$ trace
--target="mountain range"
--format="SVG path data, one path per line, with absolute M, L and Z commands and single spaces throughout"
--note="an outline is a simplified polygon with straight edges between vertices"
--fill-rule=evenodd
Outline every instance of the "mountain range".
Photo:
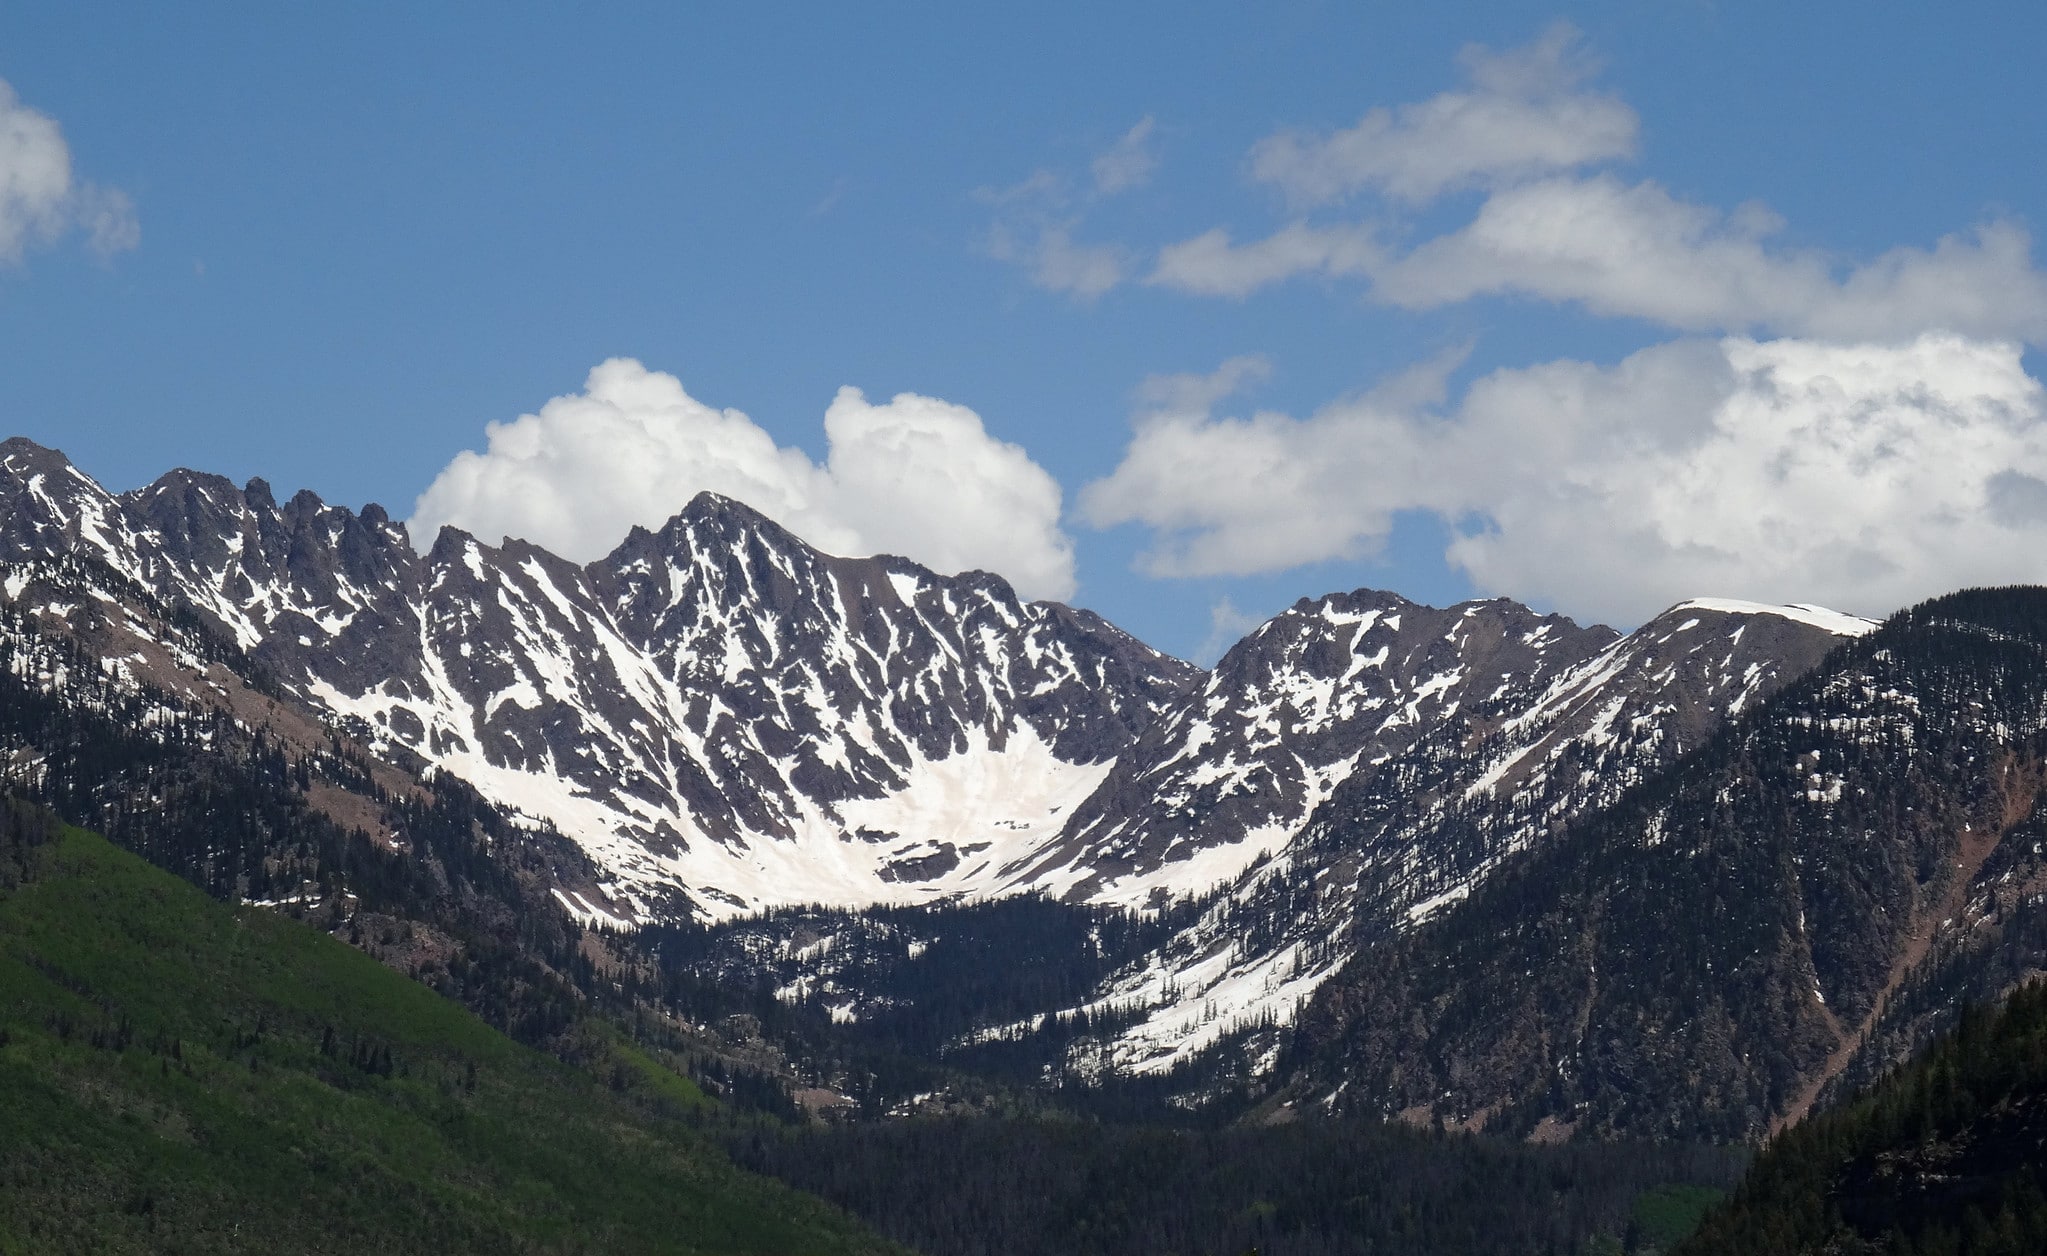
M 226 632 L 284 692 L 390 760 L 452 772 L 529 822 L 559 829 L 592 856 L 600 875 L 564 901 L 584 917 L 623 925 L 680 915 L 712 920 L 796 903 L 849 907 L 1035 894 L 1137 908 L 1229 889 L 1214 912 L 1101 991 L 1098 1001 L 1155 1008 L 1108 1057 L 1119 1067 L 1170 1065 L 1243 1020 L 1282 1016 L 1343 958 L 1356 922 L 1392 930 L 1454 900 L 1558 818 L 1599 806 L 1868 624 L 1813 609 L 1690 602 L 1626 636 L 1497 600 L 1437 610 L 1369 590 L 1304 601 L 1247 636 L 1208 673 L 1150 649 L 1084 610 L 1020 600 L 998 576 L 942 576 L 898 558 L 845 559 L 822 554 L 739 502 L 702 494 L 658 532 L 635 531 L 605 559 L 580 567 L 514 539 L 495 546 L 446 528 L 422 554 L 379 506 L 352 513 L 302 492 L 280 505 L 268 487 L 176 470 L 141 490 L 112 495 L 55 452 L 18 439 L 0 445 L 0 554 L 17 561 L 84 553 Z M 1303 877 L 1326 907 L 1280 922 L 1262 947 L 1236 943 L 1244 903 L 1301 891 Z
M 110 494 L 54 451 L 17 439 L 0 446 L 0 554 L 10 615 L 79 655 L 43 652 L 28 683 L 76 699 L 83 660 L 187 726 L 198 709 L 317 767 L 301 791 L 381 848 L 405 854 L 427 831 L 380 799 L 427 798 L 456 780 L 494 814 L 475 838 L 485 863 L 522 849 L 516 906 L 471 909 L 447 935 L 498 938 L 535 894 L 604 937 L 668 938 L 630 962 L 670 977 L 684 964 L 850 1032 L 899 1024 L 961 953 L 997 953 L 1024 904 L 1061 979 L 948 997 L 928 1053 L 961 1062 L 1011 1051 L 1018 1084 L 1086 1088 L 1128 1083 L 1277 1118 L 1310 1108 L 1557 1138 L 1592 1133 L 1754 1138 L 1897 1059 L 1940 1026 L 1950 997 L 2024 975 L 2034 939 L 2015 834 L 2032 822 L 2040 713 L 2027 705 L 2046 613 L 2018 593 L 1872 622 L 1814 607 L 1689 600 L 1625 634 L 1495 599 L 1436 609 L 1368 589 L 1300 601 L 1202 668 L 1156 652 L 1085 610 L 1021 599 L 994 574 L 940 575 L 901 558 L 827 556 L 743 504 L 707 494 L 588 565 L 447 529 L 421 548 L 378 506 L 351 510 L 180 470 L 136 491 Z M 227 886 L 286 905 L 336 901 L 328 864 L 295 888 L 276 849 L 262 845 Z M 856 1081 L 818 1063 L 801 1080 L 843 1096 Z

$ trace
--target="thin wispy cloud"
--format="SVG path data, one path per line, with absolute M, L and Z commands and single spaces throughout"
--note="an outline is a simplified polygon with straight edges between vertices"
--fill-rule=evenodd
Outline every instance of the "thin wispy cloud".
M 1103 196 L 1113 195 L 1142 186 L 1148 182 L 1158 166 L 1158 159 L 1150 145 L 1156 119 L 1146 115 L 1107 150 L 1095 157 L 1090 167 L 1096 192 Z
M 1022 221 L 999 220 L 988 229 L 987 252 L 993 259 L 1022 266 L 1035 286 L 1087 301 L 1098 297 L 1127 280 L 1133 264 L 1129 251 L 1115 245 L 1078 243 L 1072 235 L 1080 220 L 1077 216 L 1061 219 L 1033 215 Z
M 1147 115 L 1092 160 L 1086 187 L 1078 188 L 1067 177 L 1042 169 L 1011 187 L 979 190 L 975 196 L 996 211 L 985 238 L 988 256 L 1021 267 L 1035 286 L 1090 302 L 1131 278 L 1140 260 L 1136 252 L 1120 244 L 1082 241 L 1079 237 L 1090 209 L 1101 201 L 1146 185 L 1157 168 L 1158 158 L 1150 145 L 1156 122 Z
M 1372 224 L 1311 225 L 1298 221 L 1265 238 L 1246 245 L 1235 244 L 1226 230 L 1218 228 L 1161 249 L 1145 283 L 1199 295 L 1242 298 L 1274 283 L 1304 275 L 1317 274 L 1334 278 L 1368 278 L 1385 265 L 1385 257 Z
M 1472 44 L 1459 56 L 1469 84 L 1418 103 L 1372 109 L 1350 127 L 1322 135 L 1288 129 L 1261 140 L 1249 154 L 1252 177 L 1279 187 L 1297 209 L 1337 203 L 1367 187 L 1404 202 L 1420 204 L 1458 187 L 1484 186 L 1634 155 L 1640 124 L 1635 111 L 1614 96 L 1583 89 L 1599 67 L 1585 50 L 1581 34 L 1567 23 L 1556 23 L 1531 45 L 1502 52 Z
M 1903 246 L 1863 263 L 1844 266 L 1819 250 L 1772 247 L 1782 220 L 1755 205 L 1727 214 L 1680 200 L 1652 181 L 1629 185 L 1610 176 L 1537 181 L 1493 194 L 1470 224 L 1380 264 L 1371 272 L 1372 294 L 1377 301 L 1409 308 L 1434 308 L 1492 294 L 1580 305 L 1594 314 L 1635 318 L 1686 331 L 1757 331 L 1847 339 L 1889 339 L 1934 329 L 2033 341 L 2047 336 L 2047 279 L 2033 264 L 2028 233 L 2012 222 L 1996 222 L 1940 240 L 1930 249 Z
M 806 217 L 814 219 L 824 217 L 837 208 L 850 188 L 850 181 L 843 176 L 833 181 L 831 186 L 807 213 Z
M 1264 622 L 1261 617 L 1241 611 L 1229 597 L 1225 596 L 1212 603 L 1209 610 L 1210 629 L 1194 652 L 1192 661 L 1204 666 L 1213 666 L 1224 652 Z
M 2016 222 L 1995 219 L 1924 245 L 1904 245 L 1860 261 L 1780 242 L 1785 222 L 1760 202 L 1723 209 L 1683 199 L 1652 178 L 1626 178 L 1608 166 L 1638 158 L 1640 122 L 1630 105 L 1592 85 L 1598 68 L 1574 28 L 1558 23 L 1528 46 L 1502 51 L 1473 46 L 1460 55 L 1466 84 L 1418 103 L 1370 109 L 1355 125 L 1331 132 L 1281 131 L 1254 144 L 1248 157 L 1252 177 L 1281 189 L 1294 210 L 1350 210 L 1348 218 L 1299 216 L 1248 240 L 1221 226 L 1157 249 L 1145 282 L 1199 296 L 1243 298 L 1272 285 L 1305 277 L 1353 283 L 1373 303 L 1408 309 L 1435 309 L 1491 296 L 1578 306 L 1595 315 L 1636 319 L 1682 331 L 1897 340 L 1933 330 L 2037 342 L 2047 338 L 2047 277 L 2034 265 L 2028 232 Z M 1478 189 L 1483 196 L 1468 222 L 1411 244 L 1410 211 L 1461 189 Z

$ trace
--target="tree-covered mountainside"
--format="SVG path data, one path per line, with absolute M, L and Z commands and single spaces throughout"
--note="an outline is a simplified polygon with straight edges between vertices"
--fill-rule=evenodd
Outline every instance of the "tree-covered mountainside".
M 815 1201 L 732 1168 L 720 1142 L 751 1167 L 838 1202 L 878 1230 L 930 1252 L 1324 1252 L 1579 1252 L 1599 1236 L 1630 1234 L 1670 1193 L 1729 1185 L 1743 1160 L 1740 1152 L 1672 1147 L 1533 1148 L 1343 1122 L 1200 1132 L 1038 1120 L 907 1121 L 806 1128 L 733 1118 L 600 1019 L 577 1024 L 579 1068 L 519 1047 L 425 987 L 270 909 L 228 907 L 37 808 L 7 802 L 0 854 L 0 1178 L 0 1250 L 868 1251 L 886 1248 Z
M 632 941 L 663 973 L 665 1000 L 699 1020 L 737 1012 L 751 1015 L 835 1079 L 865 1115 L 953 1109 L 960 1102 L 958 1074 L 975 1075 L 1011 1095 L 1038 1089 L 1057 1103 L 1099 1114 L 1125 1110 L 1134 1101 L 1163 1116 L 1171 1090 L 1130 1079 L 1089 1085 L 1059 1084 L 1068 1044 L 1081 1035 L 1107 1033 L 1137 1012 L 1071 1013 L 1111 972 L 1188 921 L 1185 908 L 1148 915 L 1021 896 L 968 904 L 867 909 L 780 909 L 737 921 L 646 927 Z
M 1738 1191 L 1678 1252 L 1683 1256 L 1748 1256 L 1752 1253 L 1842 1256 L 2029 1256 L 2047 1250 L 2047 985 L 2035 984 L 2015 994 L 2001 1013 L 1975 1005 L 1934 1048 L 1845 1107 L 1811 1118 L 1775 1139 L 1757 1159 Z
M 1200 1131 L 1040 1120 L 921 1118 L 817 1130 L 751 1131 L 735 1149 L 736 1159 L 837 1202 L 892 1238 L 944 1256 L 1233 1256 L 1359 1256 L 1409 1252 L 1427 1256 L 1531 1256 L 1646 1250 L 1670 1230 L 1672 1212 L 1687 1227 L 1699 1201 L 1716 1200 L 1737 1176 L 1746 1154 L 1728 1147 L 1625 1144 L 1543 1147 L 1355 1121 L 1309 1121 Z
M 0 801 L 0 1147 L 0 1251 L 468 1251 L 881 1252 L 890 1248 L 826 1206 L 734 1168 L 686 1119 L 707 1100 L 693 1087 L 599 1024 L 585 1024 L 584 1070 L 518 1046 L 454 1004 L 333 939 L 268 910 L 228 907 L 41 809 Z
M 1971 991 L 1982 957 L 2005 971 L 2047 965 L 2038 945 L 2047 833 L 2039 807 L 2047 771 L 2047 590 L 2026 588 L 1961 592 L 1899 613 L 1605 811 L 1577 818 L 1415 932 L 1363 950 L 1302 1015 L 1282 1101 L 1545 1136 L 1754 1139 L 1812 1109 L 1823 1086 L 1850 1068 L 1901 995 L 1915 1016 L 1880 1044 L 1899 1052 L 1941 1024 L 1940 1007 Z

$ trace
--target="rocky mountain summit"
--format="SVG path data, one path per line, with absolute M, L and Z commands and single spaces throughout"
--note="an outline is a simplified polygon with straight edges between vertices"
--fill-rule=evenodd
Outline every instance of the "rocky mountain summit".
M 1018 600 L 1003 580 L 980 572 L 945 578 L 899 558 L 841 559 L 819 553 L 742 504 L 703 494 L 656 534 L 637 530 L 605 559 L 580 567 L 517 540 L 494 546 L 447 528 L 423 556 L 379 507 L 351 513 L 302 492 L 280 507 L 267 487 L 177 471 L 134 493 L 110 495 L 54 452 L 17 439 L 0 446 L 0 550 L 18 559 L 85 551 L 136 582 L 219 623 L 281 684 L 388 754 L 451 769 L 500 802 L 581 842 L 614 876 L 600 900 L 574 904 L 588 914 L 627 919 L 674 910 L 715 916 L 781 902 L 910 899 L 1006 888 L 996 870 L 1054 832 L 1119 750 L 1199 674 L 1082 610 Z
M 999 576 L 937 574 L 904 559 L 829 557 L 739 502 L 702 494 L 656 533 L 637 529 L 606 557 L 581 567 L 517 539 L 494 545 L 446 528 L 423 554 L 380 507 L 351 512 L 303 491 L 280 505 L 268 486 L 177 470 L 133 493 L 110 494 L 54 452 L 18 439 L 0 445 L 0 552 L 21 559 L 80 552 L 218 624 L 281 685 L 388 756 L 455 772 L 497 801 L 578 841 L 610 874 L 603 888 L 569 905 L 589 916 L 627 921 L 676 912 L 715 918 L 777 904 L 915 902 L 1027 892 L 1137 907 L 1203 892 L 1272 865 L 1327 807 L 1374 808 L 1374 792 L 1415 776 L 1417 755 L 1469 765 L 1488 739 L 1511 748 L 1472 787 L 1537 807 L 1562 746 L 1586 735 L 1675 748 L 1816 655 L 1840 625 L 1756 608 L 1694 606 L 1688 616 L 1715 625 L 1743 621 L 1702 668 L 1709 626 L 1666 661 L 1656 700 L 1610 696 L 1648 683 L 1637 640 L 1501 601 L 1437 610 L 1369 590 L 1303 602 L 1246 637 L 1210 674 L 1152 650 L 1085 610 L 1020 600 Z M 1402 884 L 1444 886 L 1467 871 L 1402 837 L 1414 865 Z
M 1058 844 L 1041 854 L 1038 868 L 1072 867 L 1085 874 L 1074 886 L 1083 896 L 1141 905 L 1146 895 L 1197 892 L 1278 852 L 1344 783 L 1405 753 L 1447 718 L 1524 707 L 1556 678 L 1619 635 L 1604 627 L 1581 628 L 1560 616 L 1542 616 L 1505 600 L 1437 610 L 1388 593 L 1364 590 L 1299 602 L 1233 646 L 1205 679 L 1123 751 L 1101 785 L 1078 809 Z

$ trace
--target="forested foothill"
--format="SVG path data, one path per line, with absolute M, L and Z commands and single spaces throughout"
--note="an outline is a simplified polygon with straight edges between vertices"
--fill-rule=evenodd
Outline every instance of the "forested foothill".
M 978 1117 L 934 1117 L 813 1129 L 751 1129 L 733 1143 L 737 1161 L 845 1207 L 889 1237 L 921 1251 L 969 1256 L 1084 1254 L 1339 1256 L 1410 1252 L 1446 1256 L 1662 1251 L 1737 1179 L 1747 1153 L 1736 1147 L 1677 1144 L 1599 1143 L 1557 1147 L 1343 1120 L 1191 1130 L 1103 1123 Z

